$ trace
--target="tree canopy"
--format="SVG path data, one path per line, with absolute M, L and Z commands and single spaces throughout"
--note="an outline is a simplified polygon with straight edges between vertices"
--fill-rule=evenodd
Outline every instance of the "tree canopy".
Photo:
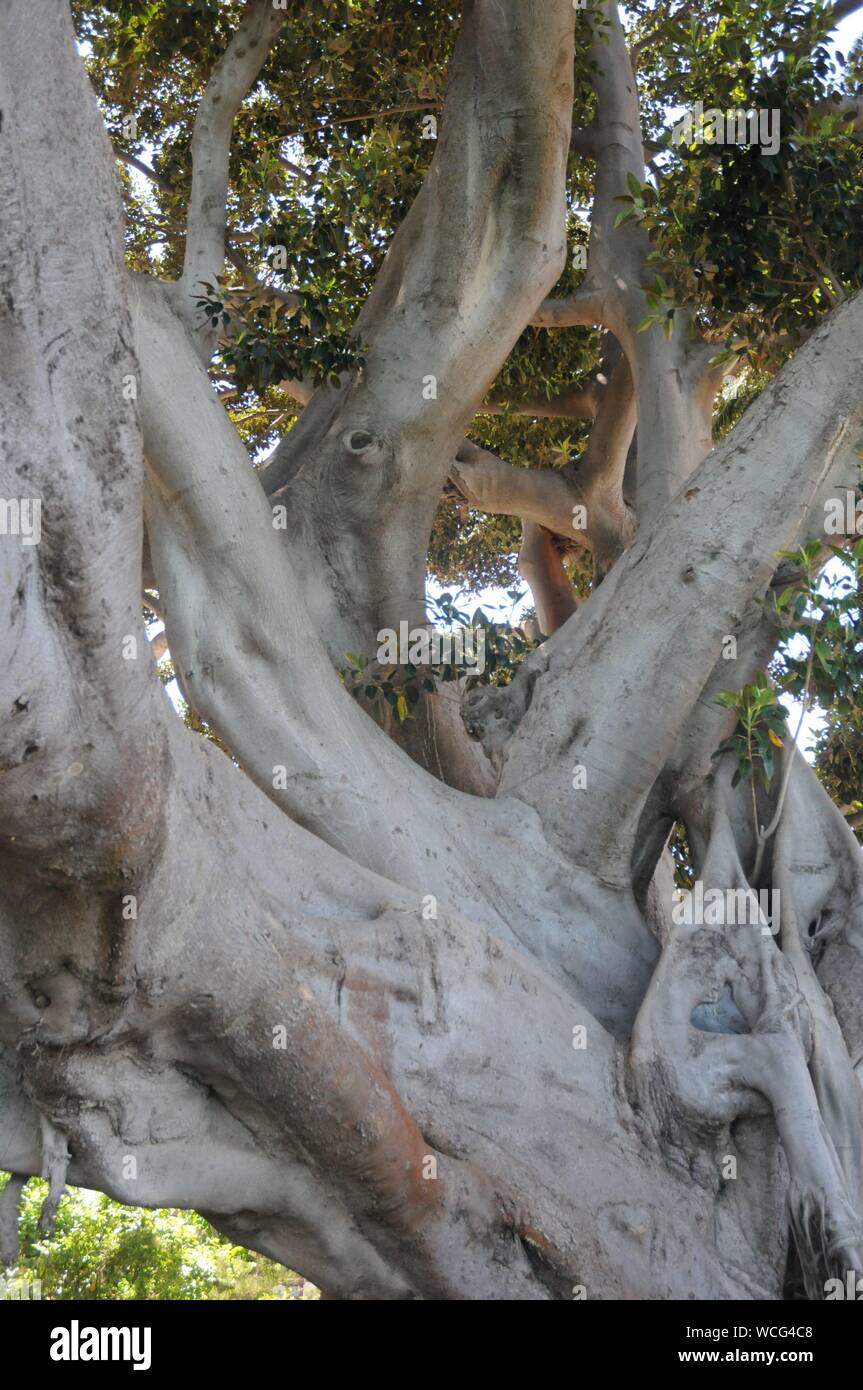
M 831 308 L 859 288 L 863 271 L 863 145 L 854 98 L 863 81 L 863 42 L 842 53 L 831 34 L 848 5 L 722 0 L 707 11 L 690 4 L 659 6 L 646 1 L 626 6 L 648 158 L 646 182 L 631 181 L 617 216 L 641 221 L 652 241 L 643 332 L 671 333 L 684 305 L 728 372 L 714 411 L 714 438 L 721 439 Z M 362 337 L 352 331 L 394 233 L 416 196 L 431 160 L 460 9 L 423 0 L 317 0 L 293 9 L 235 123 L 230 165 L 228 272 L 221 283 L 199 286 L 221 333 L 211 373 L 225 407 L 253 455 L 262 459 L 295 420 L 308 389 L 363 361 Z M 204 87 L 243 15 L 241 0 L 154 0 L 93 6 L 74 1 L 77 31 L 123 171 L 129 265 L 171 279 L 181 272 L 194 121 Z M 594 424 L 596 379 L 603 374 L 603 340 L 595 327 L 525 328 L 470 432 L 477 445 L 521 468 L 559 469 L 578 461 Z M 861 639 L 859 601 L 845 587 L 844 620 L 814 634 L 821 644 L 811 696 L 830 716 L 818 744 L 817 767 L 840 804 L 859 821 L 860 685 L 856 658 Z M 437 510 L 428 557 L 429 574 L 446 587 L 474 591 L 493 585 L 524 594 L 516 562 L 522 532 L 517 517 L 477 510 L 451 481 Z M 594 183 L 589 133 L 595 107 L 589 48 L 577 49 L 576 109 L 583 112 L 583 131 L 574 133 L 568 173 L 569 263 L 552 296 L 563 301 L 584 281 Z M 774 154 L 752 144 L 674 141 L 674 124 L 700 102 L 703 109 L 774 112 L 781 138 Z M 811 622 L 786 629 L 802 634 L 772 670 L 791 694 L 802 695 Z M 568 575 L 581 595 L 590 592 L 592 566 L 581 548 L 561 541 Z M 856 561 L 848 551 L 844 571 L 857 595 Z

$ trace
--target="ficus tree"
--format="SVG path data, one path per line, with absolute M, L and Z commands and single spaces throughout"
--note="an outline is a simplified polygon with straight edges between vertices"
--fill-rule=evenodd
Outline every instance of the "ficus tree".
M 853 824 L 859 805 L 859 467 L 863 438 L 861 61 L 829 38 L 855 4 L 617 4 L 612 0 L 318 0 L 314 3 L 0 0 L 2 621 L 7 635 L 0 679 L 0 1135 L 2 1259 L 16 1258 L 18 1199 L 28 1175 L 47 1178 L 46 1227 L 68 1180 L 132 1205 L 197 1209 L 233 1241 L 296 1268 L 332 1298 L 779 1298 L 863 1267 L 863 872 Z M 519 567 L 537 614 L 530 635 L 501 633 L 491 680 L 444 680 L 434 665 L 379 669 L 380 633 L 425 630 L 427 573 L 452 585 L 515 584 Z M 797 749 L 784 691 L 828 708 L 823 785 Z M 157 615 L 193 729 L 167 701 L 147 635 Z M 674 889 L 673 832 L 705 909 L 696 915 Z

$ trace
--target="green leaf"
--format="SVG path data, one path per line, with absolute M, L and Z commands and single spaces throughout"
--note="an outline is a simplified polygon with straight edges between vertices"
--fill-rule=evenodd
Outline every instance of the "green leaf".
M 752 775 L 753 765 L 749 758 L 743 758 L 738 764 L 732 778 L 732 787 L 735 787 Z

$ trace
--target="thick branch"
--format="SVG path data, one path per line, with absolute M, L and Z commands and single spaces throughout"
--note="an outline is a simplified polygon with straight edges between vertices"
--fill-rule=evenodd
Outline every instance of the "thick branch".
M 470 506 L 485 513 L 517 516 L 573 540 L 582 539 L 573 529 L 573 507 L 584 500 L 572 469 L 526 469 L 509 464 L 469 441 L 464 442 L 450 471 L 450 476 L 458 491 Z
M 562 300 L 545 300 L 531 316 L 531 326 L 543 328 L 556 328 L 582 325 L 587 326 L 600 323 L 603 317 L 603 306 L 601 294 L 598 290 L 580 286 L 569 298 Z
M 623 495 L 624 474 L 635 425 L 635 401 L 629 363 L 619 356 L 606 391 L 597 391 L 597 417 L 583 458 L 559 470 L 530 470 L 514 467 L 468 441 L 464 441 L 450 470 L 450 479 L 470 506 L 489 513 L 514 515 L 592 550 L 598 575 L 604 575 L 634 535 L 634 521 Z M 607 353 L 605 365 L 616 355 Z M 546 634 L 555 629 L 542 627 Z
M 137 371 L 124 292 L 119 192 L 110 147 L 76 48 L 67 4 L 55 0 L 33 7 L 24 0 L 5 0 L 0 7 L 0 153 L 3 217 L 0 227 L 0 326 L 5 350 L 0 392 L 2 496 L 21 500 L 21 534 L 3 537 L 0 604 L 12 627 L 12 659 L 0 669 L 0 768 L 3 774 L 3 846 L 38 858 L 52 844 L 51 875 L 114 880 L 147 862 L 158 834 L 162 762 L 158 694 L 152 683 L 141 613 L 141 500 L 143 468 L 135 395 Z M 129 759 L 148 770 L 137 780 L 128 778 Z M 41 533 L 31 532 L 38 507 Z M 79 836 L 88 847 L 82 862 Z
M 559 276 L 565 256 L 565 178 L 572 103 L 574 11 L 568 0 L 550 0 L 538 26 L 531 0 L 477 0 L 466 6 L 451 66 L 438 147 L 422 189 L 396 236 L 355 330 L 367 348 L 365 369 L 336 390 L 320 390 L 268 463 L 264 477 L 266 492 L 287 508 L 304 579 L 315 594 L 320 627 L 334 660 L 341 662 L 345 651 L 368 651 L 372 634 L 381 628 L 425 622 L 425 563 L 431 526 L 451 462 L 465 432 L 537 304 Z
M 560 855 L 550 852 L 520 804 L 474 798 L 444 786 L 409 760 L 344 691 L 315 629 L 314 592 L 306 593 L 283 533 L 273 528 L 273 515 L 236 432 L 215 397 L 187 330 L 155 282 L 138 276 L 135 291 L 136 341 L 142 376 L 141 403 L 149 466 L 146 500 L 148 534 L 169 644 L 178 675 L 194 706 L 231 749 L 248 775 L 281 810 L 351 857 L 387 877 L 446 902 L 457 901 L 506 940 L 535 938 L 527 902 L 542 882 L 547 917 L 541 949 L 548 960 L 554 956 L 549 941 L 564 942 L 573 885 L 560 890 Z M 491 854 L 503 854 L 517 828 L 528 861 L 517 885 L 505 901 L 481 867 Z M 611 947 L 615 973 L 630 965 L 641 926 L 622 919 L 617 926 L 622 945 Z M 605 1019 L 609 997 L 619 1008 L 618 990 L 607 991 L 596 962 L 584 962 L 587 996 L 600 987 L 597 1010 Z M 572 947 L 567 943 L 567 975 L 572 967 Z

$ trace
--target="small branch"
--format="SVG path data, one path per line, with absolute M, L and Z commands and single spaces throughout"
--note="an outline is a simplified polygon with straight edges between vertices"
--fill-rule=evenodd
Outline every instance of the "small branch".
M 118 159 L 125 164 L 143 175 L 169 195 L 173 195 L 173 186 L 165 177 L 134 155 L 124 150 L 116 141 L 112 146 Z
M 534 418 L 567 418 L 577 420 L 592 420 L 596 416 L 602 393 L 598 383 L 591 381 L 586 387 L 570 386 L 550 397 L 530 397 L 516 402 L 512 401 L 502 394 L 496 394 L 483 404 L 478 413 L 484 415 L 496 415 L 509 414 Z
M 799 213 L 797 196 L 789 170 L 783 161 L 781 166 L 784 185 L 788 196 L 789 206 L 795 226 L 812 262 L 830 288 L 836 302 L 843 302 L 847 297 L 841 283 L 829 265 L 821 255 L 815 242 L 805 226 Z
M 531 326 L 542 328 L 557 328 L 581 325 L 592 325 L 602 321 L 603 313 L 602 307 L 603 301 L 602 295 L 596 290 L 579 287 L 569 298 L 560 300 L 546 299 L 540 306 L 531 319 Z
M 423 111 L 440 109 L 442 102 L 438 101 L 414 102 L 385 108 L 357 115 L 341 117 L 335 115 L 322 123 L 318 123 L 278 136 L 279 140 L 289 140 L 305 134 L 317 133 L 329 127 L 371 121 L 397 115 Z
M 307 184 L 311 186 L 315 184 L 315 176 L 310 172 L 303 169 L 292 161 L 280 154 L 276 156 L 278 162 L 289 172 L 295 176 L 304 180 Z
M 215 282 L 224 268 L 230 148 L 234 118 L 263 65 L 286 17 L 286 12 L 274 9 L 269 0 L 249 0 L 245 16 L 207 83 L 196 117 L 192 140 L 193 171 L 188 214 L 185 256 L 181 281 L 180 308 L 190 320 L 196 320 L 191 298 L 202 281 Z M 212 349 L 212 334 L 202 334 L 201 352 L 208 356 Z
M 657 39 L 661 37 L 664 29 L 660 24 L 634 43 L 629 50 L 631 63 L 635 67 L 642 52 Z M 694 3 L 689 2 L 684 4 L 673 14 L 667 17 L 666 22 L 678 22 L 691 16 L 695 7 Z

